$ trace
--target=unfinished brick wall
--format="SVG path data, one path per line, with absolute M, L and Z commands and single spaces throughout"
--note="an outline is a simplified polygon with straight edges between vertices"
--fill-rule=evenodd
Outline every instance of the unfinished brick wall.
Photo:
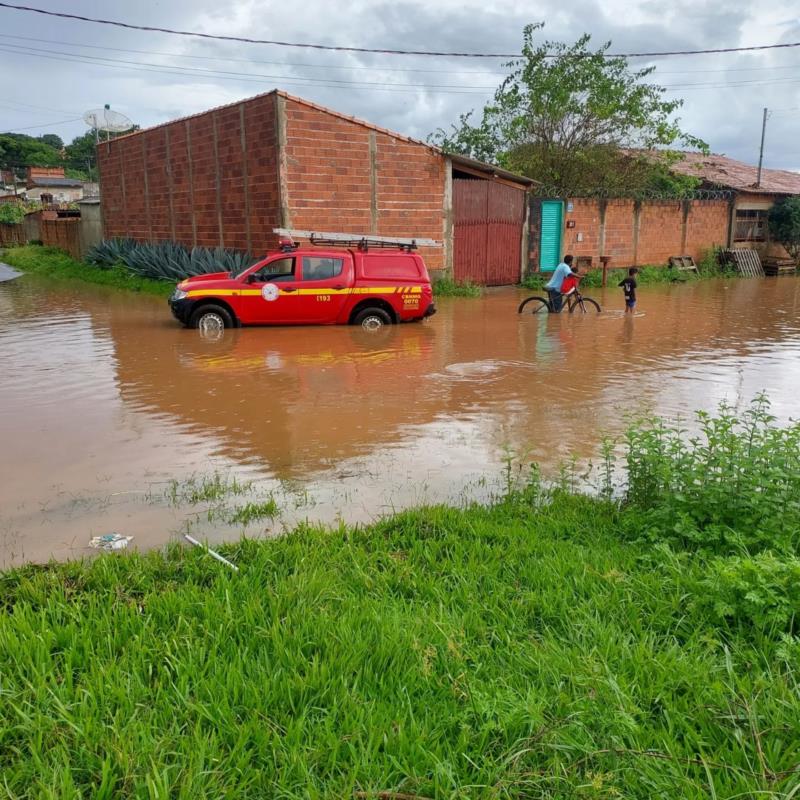
M 429 148 L 328 113 L 321 109 L 287 98 L 285 102 L 286 132 L 285 161 L 286 170 L 285 187 L 291 227 L 297 229 L 361 233 L 389 236 L 442 239 L 445 162 L 441 155 Z M 444 268 L 442 248 L 421 251 L 430 269 Z
M 443 237 L 443 203 L 446 174 L 445 160 L 438 153 L 420 145 L 400 140 L 382 133 L 377 133 L 377 204 L 378 220 L 377 231 L 379 235 L 403 237 L 413 236 L 441 241 Z M 443 248 L 421 250 L 429 269 L 444 269 Z
M 100 144 L 98 148 L 98 162 L 102 187 L 104 229 L 107 238 L 127 236 L 141 240 L 176 240 L 188 246 L 221 246 L 260 253 L 275 245 L 277 239 L 271 231 L 280 224 L 277 170 L 276 97 L 272 93 Z
M 600 217 L 600 206 L 597 200 L 586 198 L 578 198 L 572 201 L 572 211 L 565 203 L 564 214 L 565 225 L 562 247 L 564 254 L 571 253 L 576 257 L 583 256 L 593 256 L 595 260 L 600 251 L 600 234 L 601 230 Z M 566 227 L 567 222 L 575 222 L 574 227 L 570 228 Z M 582 241 L 578 241 L 579 235 Z
M 669 256 L 690 255 L 698 262 L 710 248 L 727 245 L 729 229 L 730 207 L 728 200 L 658 201 L 635 202 L 629 199 L 609 199 L 576 198 L 565 202 L 562 254 L 571 253 L 576 256 L 591 256 L 595 265 L 599 265 L 599 255 L 610 255 L 612 268 L 636 265 L 662 265 L 668 263 Z M 540 205 L 534 201 L 531 206 L 530 264 L 534 271 L 538 270 Z M 574 227 L 566 227 L 569 221 L 575 221 Z
M 730 207 L 726 201 L 692 201 L 690 212 L 687 219 L 685 249 L 685 253 L 691 255 L 697 263 L 706 255 L 707 251 L 716 247 L 727 247 L 728 241 L 730 218 Z
M 682 238 L 683 216 L 682 203 L 678 201 L 650 201 L 641 204 L 638 244 L 636 254 L 636 263 L 642 265 L 656 265 L 668 263 L 669 257 L 682 254 Z

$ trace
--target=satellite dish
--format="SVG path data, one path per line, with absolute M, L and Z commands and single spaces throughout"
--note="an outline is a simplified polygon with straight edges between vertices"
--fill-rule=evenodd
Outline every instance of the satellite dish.
M 83 116 L 85 123 L 95 131 L 95 137 L 99 142 L 99 132 L 103 131 L 107 133 L 107 140 L 109 133 L 120 133 L 130 130 L 134 127 L 134 123 L 125 115 L 112 110 L 107 104 L 104 108 L 85 112 Z

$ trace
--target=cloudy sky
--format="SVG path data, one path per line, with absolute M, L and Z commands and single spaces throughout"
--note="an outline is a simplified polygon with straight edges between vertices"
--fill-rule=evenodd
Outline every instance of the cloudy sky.
M 0 130 L 60 134 L 66 141 L 86 130 L 81 113 L 107 103 L 144 127 L 277 87 L 418 138 L 457 119 L 459 114 L 483 106 L 504 74 L 502 60 L 351 54 L 263 45 L 225 43 L 120 29 L 0 8 L 0 69 L 5 77 L 0 94 Z M 800 15 L 797 0 L 773 0 L 767 4 L 728 0 L 572 0 L 568 3 L 507 0 L 372 0 L 281 2 L 265 0 L 141 0 L 28 0 L 25 5 L 146 25 L 230 35 L 376 48 L 518 53 L 524 24 L 545 21 L 544 38 L 571 41 L 588 31 L 598 43 L 610 38 L 617 52 L 733 47 L 800 41 Z M 656 80 L 685 102 L 679 114 L 684 129 L 706 140 L 713 150 L 754 164 L 757 160 L 763 106 L 773 109 L 767 127 L 765 166 L 800 170 L 800 47 L 755 53 L 632 60 L 634 65 L 656 64 Z

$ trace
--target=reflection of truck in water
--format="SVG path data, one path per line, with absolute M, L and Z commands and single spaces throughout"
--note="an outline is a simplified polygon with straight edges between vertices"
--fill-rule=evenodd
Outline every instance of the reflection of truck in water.
M 226 331 L 220 341 L 209 340 L 196 336 L 173 338 L 171 347 L 161 348 L 157 357 L 147 356 L 141 342 L 124 335 L 114 336 L 121 393 L 127 406 L 171 416 L 184 431 L 220 439 L 220 454 L 265 465 L 281 477 L 296 477 L 348 458 L 365 455 L 399 440 L 402 430 L 433 421 L 441 410 L 441 392 L 433 391 L 429 377 L 435 370 L 435 330 L 427 326 L 387 327 L 377 334 L 353 327 L 334 337 L 321 329 L 277 328 L 247 332 Z
M 224 272 L 195 276 L 179 283 L 169 301 L 174 317 L 190 327 L 208 331 L 245 325 L 303 325 L 354 324 L 373 331 L 389 324 L 422 320 L 435 312 L 429 275 L 422 257 L 412 252 L 413 244 L 394 243 L 394 250 L 386 250 L 391 243 L 362 239 L 353 242 L 357 247 L 316 247 L 300 249 L 289 241 L 282 243 L 280 252 L 269 255 L 237 274 Z M 335 245 L 337 241 L 312 239 L 313 242 Z

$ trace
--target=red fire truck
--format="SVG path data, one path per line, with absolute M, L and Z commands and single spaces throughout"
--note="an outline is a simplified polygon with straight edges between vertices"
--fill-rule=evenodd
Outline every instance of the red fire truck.
M 270 254 L 238 273 L 220 272 L 191 277 L 178 284 L 169 301 L 173 315 L 185 325 L 207 331 L 244 325 L 300 325 L 355 324 L 372 331 L 389 324 L 421 320 L 435 313 L 430 278 L 422 257 L 416 252 L 417 242 L 411 239 L 393 240 L 374 237 L 347 238 L 343 235 L 311 233 L 309 247 L 300 248 L 289 238 L 282 238 L 279 251 Z

